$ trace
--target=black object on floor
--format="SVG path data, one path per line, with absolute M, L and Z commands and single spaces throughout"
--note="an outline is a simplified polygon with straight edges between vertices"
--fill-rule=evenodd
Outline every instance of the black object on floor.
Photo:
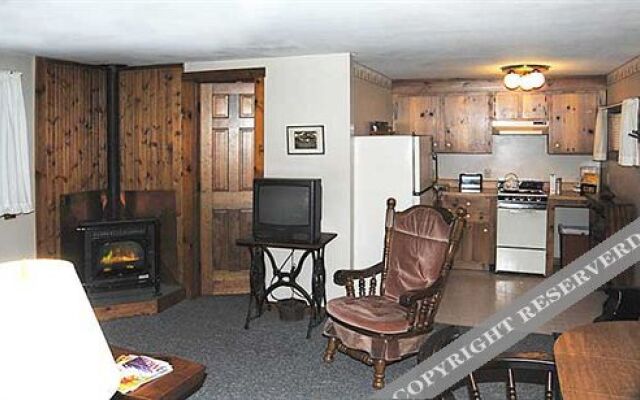
M 292 298 L 287 299 L 279 300 L 276 305 L 279 313 L 280 320 L 285 321 L 298 321 L 304 319 L 304 312 L 306 308 L 306 303 L 302 300 Z

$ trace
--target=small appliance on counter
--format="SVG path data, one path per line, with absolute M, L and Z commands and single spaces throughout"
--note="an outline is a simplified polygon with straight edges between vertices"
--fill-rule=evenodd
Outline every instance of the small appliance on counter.
M 391 134 L 394 132 L 391 132 L 391 128 L 388 122 L 384 121 L 373 121 L 369 123 L 370 130 L 370 134 L 373 135 L 382 135 Z
M 461 173 L 459 176 L 459 192 L 480 193 L 482 190 L 483 179 L 483 175 L 479 173 Z
M 585 164 L 580 167 L 580 195 L 589 194 L 595 194 L 599 191 L 600 175 L 600 169 L 599 165 L 589 164 Z

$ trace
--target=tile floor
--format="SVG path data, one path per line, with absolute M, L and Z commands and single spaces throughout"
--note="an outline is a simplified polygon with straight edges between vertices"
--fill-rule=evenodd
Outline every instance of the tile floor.
M 474 326 L 478 324 L 545 279 L 541 277 L 515 274 L 496 274 L 484 271 L 464 270 L 454 270 L 450 274 L 442 302 L 436 317 L 436 322 L 457 325 Z M 601 313 L 603 303 L 606 297 L 602 292 L 594 292 L 583 299 L 538 329 L 538 333 L 545 333 L 562 332 L 573 327 L 590 323 Z

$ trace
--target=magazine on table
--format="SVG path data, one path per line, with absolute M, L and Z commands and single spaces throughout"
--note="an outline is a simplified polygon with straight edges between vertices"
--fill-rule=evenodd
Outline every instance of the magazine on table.
M 150 357 L 140 355 L 131 354 L 120 356 L 115 360 L 121 375 L 121 379 L 118 391 L 123 395 L 135 390 L 146 383 L 154 380 L 173 371 L 172 366 L 167 362 Z

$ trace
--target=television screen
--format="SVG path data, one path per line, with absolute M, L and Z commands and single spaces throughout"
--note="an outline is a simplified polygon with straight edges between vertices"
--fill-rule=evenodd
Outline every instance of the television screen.
M 290 186 L 271 185 L 260 187 L 259 200 L 260 198 L 259 208 L 260 222 L 264 224 L 274 225 L 305 226 L 309 224 L 309 210 L 310 188 L 307 186 Z
M 321 181 L 317 179 L 291 179 L 269 178 L 254 179 L 253 232 L 255 238 L 268 241 L 307 243 L 313 243 L 320 239 L 321 211 L 322 194 Z

